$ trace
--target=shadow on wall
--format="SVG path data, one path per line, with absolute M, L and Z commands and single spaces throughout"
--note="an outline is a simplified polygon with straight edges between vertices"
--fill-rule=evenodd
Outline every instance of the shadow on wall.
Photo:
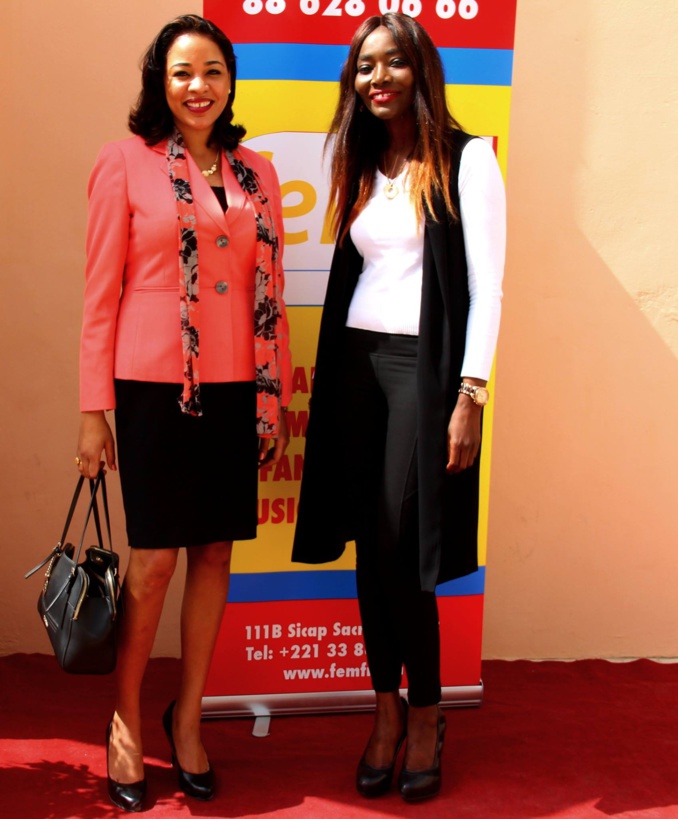
M 606 125 L 593 115 L 597 90 L 588 87 L 587 13 L 543 8 L 531 11 L 529 31 L 519 6 L 508 179 L 509 237 L 505 308 L 498 357 L 493 456 L 484 655 L 488 657 L 565 657 L 678 656 L 678 609 L 675 605 L 678 462 L 678 436 L 674 409 L 678 402 L 678 360 L 667 344 L 596 251 L 578 224 L 579 205 L 573 184 L 601 185 L 593 167 L 586 181 L 585 138 Z M 660 202 L 645 209 L 631 188 L 607 202 L 610 222 L 628 209 L 638 209 L 638 222 Z M 619 240 L 634 250 L 633 237 L 620 233 Z M 611 132 L 609 140 L 627 140 L 630 135 Z M 630 96 L 643 88 L 630 86 Z M 637 247 L 639 264 L 644 249 Z

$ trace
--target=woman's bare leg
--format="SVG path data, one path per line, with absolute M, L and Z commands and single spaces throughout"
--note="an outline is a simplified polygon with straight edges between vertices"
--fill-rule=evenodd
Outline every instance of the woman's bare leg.
M 181 767 L 189 773 L 203 773 L 209 769 L 208 758 L 200 737 L 201 702 L 228 594 L 229 585 L 232 542 L 220 542 L 187 549 L 188 566 L 181 616 L 182 667 L 179 693 L 173 715 L 173 731 L 178 760 Z
M 433 765 L 435 758 L 438 734 L 438 723 L 439 713 L 438 704 L 419 708 L 410 706 L 408 713 L 407 728 L 407 744 L 405 762 L 405 767 L 410 771 L 421 771 L 430 769 Z
M 402 735 L 405 724 L 405 714 L 398 690 L 394 692 L 376 693 L 376 707 L 374 727 L 366 750 L 365 761 L 369 766 L 376 768 L 384 768 L 391 765 L 395 750 Z
M 109 776 L 117 782 L 130 783 L 141 780 L 144 776 L 141 730 L 140 697 L 141 685 L 155 637 L 168 586 L 176 567 L 178 549 L 132 549 L 123 587 L 123 613 L 118 640 L 118 657 L 116 671 L 117 696 L 109 750 Z

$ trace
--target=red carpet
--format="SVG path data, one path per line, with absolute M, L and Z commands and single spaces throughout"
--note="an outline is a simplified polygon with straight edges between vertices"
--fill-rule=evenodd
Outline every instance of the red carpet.
M 678 665 L 660 665 L 644 660 L 622 665 L 590 660 L 573 663 L 486 662 L 483 666 L 485 701 L 481 708 L 448 711 L 448 731 L 443 763 L 444 783 L 440 797 L 417 806 L 405 805 L 396 792 L 372 802 L 358 797 L 353 788 L 353 770 L 369 733 L 370 715 L 273 718 L 270 738 L 253 739 L 251 719 L 206 722 L 205 741 L 221 787 L 213 803 L 197 803 L 176 792 L 159 718 L 172 696 L 177 661 L 162 659 L 151 661 L 145 689 L 146 714 L 145 745 L 149 783 L 149 810 L 154 816 L 239 817 L 373 818 L 403 816 L 491 819 L 532 819 L 536 817 L 678 817 Z M 65 676 L 51 657 L 40 655 L 0 657 L 0 818 L 5 819 L 95 819 L 119 814 L 107 801 L 103 738 L 112 703 L 112 678 Z

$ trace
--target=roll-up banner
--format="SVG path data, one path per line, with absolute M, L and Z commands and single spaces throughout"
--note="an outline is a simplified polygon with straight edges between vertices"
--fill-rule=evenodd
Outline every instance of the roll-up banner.
M 353 710 L 374 707 L 355 591 L 355 554 L 352 544 L 340 560 L 317 567 L 291 563 L 290 556 L 296 517 L 318 328 L 333 247 L 325 216 L 328 195 L 327 165 L 323 166 L 323 145 L 338 97 L 338 79 L 355 28 L 368 16 L 399 11 L 419 19 L 438 47 L 444 64 L 450 108 L 465 130 L 490 140 L 505 172 L 511 88 L 516 0 L 204 0 L 204 15 L 220 26 L 234 43 L 237 60 L 236 122 L 247 126 L 246 145 L 272 159 L 280 178 L 284 210 L 286 291 L 294 366 L 294 396 L 288 418 L 292 441 L 281 463 L 260 470 L 259 538 L 235 545 L 230 595 L 203 701 L 204 716 Z M 478 704 L 482 698 L 480 668 L 492 426 L 492 405 L 485 411 L 479 530 L 480 569 L 471 575 L 438 587 L 442 642 L 441 665 L 444 701 L 453 704 Z

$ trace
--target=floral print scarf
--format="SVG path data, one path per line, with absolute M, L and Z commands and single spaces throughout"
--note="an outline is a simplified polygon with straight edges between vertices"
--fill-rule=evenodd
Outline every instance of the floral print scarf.
M 271 436 L 277 435 L 279 421 L 281 388 L 278 357 L 277 322 L 281 315 L 279 301 L 283 273 L 280 255 L 280 247 L 269 200 L 254 169 L 248 165 L 241 151 L 237 150 L 225 154 L 239 184 L 254 209 L 257 228 L 254 316 L 255 374 L 257 389 L 257 434 Z M 184 367 L 184 386 L 179 402 L 182 412 L 197 416 L 203 415 L 200 400 L 199 369 L 200 315 L 198 249 L 196 215 L 183 139 L 178 132 L 168 140 L 166 154 L 170 179 L 177 205 L 178 216 L 180 318 Z

